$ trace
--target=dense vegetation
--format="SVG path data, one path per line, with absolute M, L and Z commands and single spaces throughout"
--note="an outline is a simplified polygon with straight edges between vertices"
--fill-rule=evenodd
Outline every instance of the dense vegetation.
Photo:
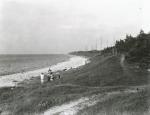
M 106 48 L 101 52 L 104 54 L 109 54 L 107 53 L 116 54 L 124 54 L 126 55 L 126 59 L 130 62 L 134 62 L 139 63 L 140 67 L 145 67 L 147 68 L 150 64 L 150 33 L 146 34 L 142 29 L 138 35 L 134 37 L 130 35 L 126 35 L 126 38 L 123 40 L 116 41 L 115 46 Z
M 69 53 L 72 55 L 84 56 L 88 57 L 92 57 L 96 55 L 100 54 L 100 51 L 96 50 L 93 50 L 89 51 L 77 51 Z
M 114 46 L 109 47 L 105 48 L 104 49 L 100 51 L 96 50 L 88 51 L 79 51 L 70 53 L 70 54 L 77 55 L 81 55 L 90 57 L 94 56 L 98 54 L 105 55 L 103 56 L 113 55 L 117 55 L 124 54 L 126 57 L 126 59 L 128 62 L 137 63 L 139 67 L 143 68 L 147 68 L 150 67 L 150 33 L 144 33 L 144 32 L 142 29 L 138 35 L 133 37 L 132 35 L 126 35 L 126 38 L 122 40 L 117 40 Z M 92 56 L 91 55 L 92 53 Z

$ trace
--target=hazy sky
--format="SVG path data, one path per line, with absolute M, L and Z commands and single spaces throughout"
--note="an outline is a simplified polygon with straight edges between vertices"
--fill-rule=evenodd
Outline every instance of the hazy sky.
M 18 53 L 65 53 L 76 50 L 83 50 L 88 49 L 95 48 L 97 40 L 98 49 L 114 44 L 114 40 L 123 39 L 127 33 L 135 35 L 140 32 L 141 27 L 146 32 L 150 32 L 150 13 L 149 0 L 0 0 L 0 53 Z M 101 47 L 101 41 L 103 44 Z

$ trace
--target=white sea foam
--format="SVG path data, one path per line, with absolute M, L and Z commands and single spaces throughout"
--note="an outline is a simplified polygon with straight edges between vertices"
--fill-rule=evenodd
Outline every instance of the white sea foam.
M 44 69 L 40 69 L 26 72 L 22 73 L 18 73 L 9 75 L 1 76 L 0 79 L 0 87 L 10 87 L 17 86 L 17 84 L 27 79 L 27 80 L 30 79 L 32 78 L 30 77 L 37 77 L 41 74 L 40 73 L 44 72 L 43 73 L 47 72 L 49 68 L 42 68 Z M 80 66 L 85 65 L 87 61 L 87 58 L 76 56 L 75 57 L 71 57 L 68 61 L 62 62 L 55 65 L 51 66 L 51 70 L 53 71 L 57 71 L 65 69 L 76 68 Z

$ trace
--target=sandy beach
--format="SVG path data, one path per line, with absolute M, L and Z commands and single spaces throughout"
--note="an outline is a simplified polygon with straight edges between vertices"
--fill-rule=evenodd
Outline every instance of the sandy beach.
M 1 76 L 0 79 L 0 87 L 10 87 L 17 86 L 17 84 L 25 80 L 28 80 L 32 78 L 33 77 L 38 77 L 42 72 L 45 73 L 48 71 L 49 67 L 41 69 L 39 69 L 35 70 L 22 73 L 18 73 L 9 75 Z M 73 56 L 75 57 L 72 57 L 67 61 L 59 63 L 55 65 L 53 65 L 50 67 L 52 71 L 57 72 L 55 71 L 60 71 L 64 69 L 68 69 L 67 70 L 71 68 L 76 68 L 83 65 L 87 62 L 87 58 L 78 56 Z

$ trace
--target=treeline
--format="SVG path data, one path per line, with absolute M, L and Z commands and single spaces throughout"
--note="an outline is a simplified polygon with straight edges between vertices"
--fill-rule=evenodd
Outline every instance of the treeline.
M 127 61 L 132 62 L 136 62 L 140 64 L 140 66 L 148 67 L 150 64 L 150 33 L 145 34 L 143 30 L 142 29 L 138 35 L 134 37 L 130 35 L 126 35 L 126 38 L 123 40 L 116 41 L 115 46 L 106 48 L 103 51 L 102 49 L 102 54 L 107 54 L 105 53 L 114 54 L 125 54 L 126 56 Z
M 98 54 L 100 54 L 100 51 L 94 50 L 90 51 L 77 51 L 69 53 L 69 54 L 73 55 L 84 56 L 88 57 L 92 57 Z

